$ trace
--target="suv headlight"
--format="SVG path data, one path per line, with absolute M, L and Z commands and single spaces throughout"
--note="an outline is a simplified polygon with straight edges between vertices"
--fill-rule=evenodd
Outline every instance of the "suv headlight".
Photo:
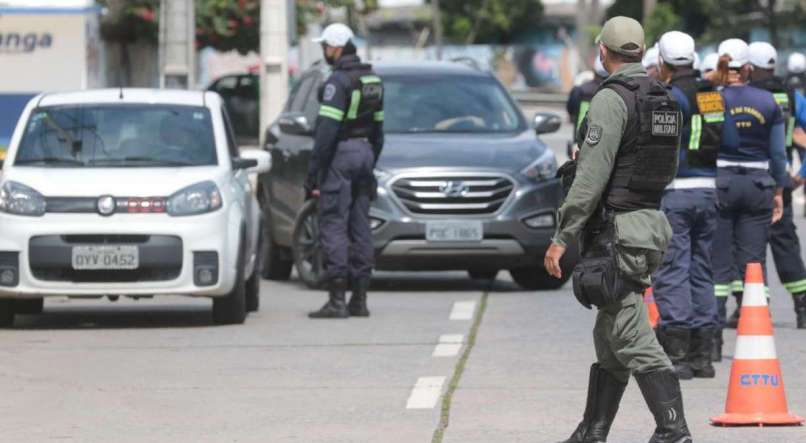
M 539 181 L 555 178 L 557 171 L 557 161 L 555 155 L 550 149 L 546 148 L 544 152 L 531 164 L 521 171 L 521 174 L 532 180 Z
M 194 215 L 212 212 L 222 207 L 222 200 L 220 192 L 216 184 L 211 181 L 205 181 L 187 187 L 175 193 L 168 199 L 167 206 L 167 211 L 170 216 L 181 216 Z
M 37 191 L 27 186 L 17 182 L 11 181 L 6 181 L 0 189 L 0 211 L 11 214 L 29 216 L 40 216 L 44 215 L 46 208 L 46 203 L 44 197 Z

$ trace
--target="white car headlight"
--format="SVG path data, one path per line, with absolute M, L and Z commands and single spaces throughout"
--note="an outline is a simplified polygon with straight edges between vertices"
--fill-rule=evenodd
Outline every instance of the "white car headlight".
M 556 157 L 552 151 L 547 148 L 534 162 L 521 171 L 521 174 L 535 181 L 540 181 L 555 178 L 558 167 Z
M 169 215 L 178 216 L 196 215 L 215 211 L 222 207 L 222 200 L 220 192 L 216 184 L 211 181 L 206 181 L 192 185 L 181 190 L 172 195 L 168 200 L 167 205 L 167 211 Z
M 29 216 L 40 216 L 44 215 L 46 208 L 46 203 L 44 198 L 40 193 L 33 189 L 20 183 L 12 181 L 6 181 L 0 189 L 0 211 L 11 214 Z

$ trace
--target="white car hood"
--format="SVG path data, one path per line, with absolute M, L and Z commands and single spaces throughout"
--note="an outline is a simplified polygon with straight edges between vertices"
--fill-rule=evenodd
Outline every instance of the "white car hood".
M 138 197 L 166 197 L 187 186 L 204 181 L 211 180 L 221 185 L 225 171 L 217 166 L 158 168 L 58 168 L 16 167 L 3 172 L 3 181 L 13 180 L 30 187 L 47 197 L 91 197 L 103 195 Z

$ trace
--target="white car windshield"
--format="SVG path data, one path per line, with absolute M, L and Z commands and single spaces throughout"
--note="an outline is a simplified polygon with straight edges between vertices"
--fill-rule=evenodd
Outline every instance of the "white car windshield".
M 171 105 L 69 105 L 37 108 L 32 112 L 15 158 L 15 165 L 49 166 L 102 167 L 197 166 L 217 164 L 214 135 L 209 111 L 202 107 Z

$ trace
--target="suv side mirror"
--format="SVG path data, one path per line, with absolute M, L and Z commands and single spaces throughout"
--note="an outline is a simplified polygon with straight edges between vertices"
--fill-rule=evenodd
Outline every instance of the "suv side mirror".
M 287 113 L 280 116 L 278 120 L 278 124 L 282 132 L 291 135 L 301 135 L 305 136 L 310 135 L 314 132 L 306 116 L 301 113 Z
M 562 124 L 562 120 L 561 117 L 553 113 L 538 113 L 534 116 L 533 125 L 537 135 L 553 133 L 559 130 Z

